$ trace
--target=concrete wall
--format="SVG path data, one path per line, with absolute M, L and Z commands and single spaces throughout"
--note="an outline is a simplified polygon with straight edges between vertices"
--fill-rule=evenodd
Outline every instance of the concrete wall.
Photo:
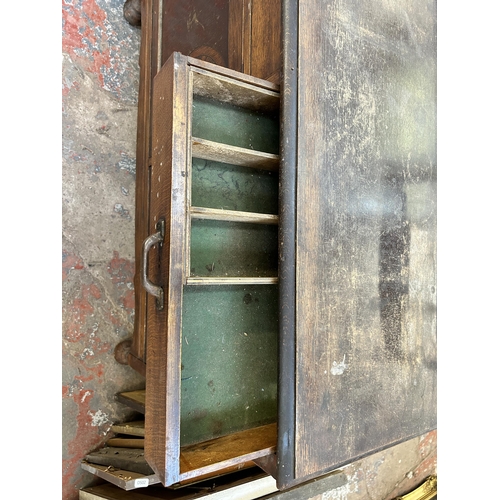
M 115 345 L 132 334 L 134 315 L 134 233 L 135 153 L 140 30 L 129 25 L 123 17 L 123 0 L 63 0 L 62 5 L 62 132 L 62 155 L 63 237 L 62 241 L 63 351 L 62 393 L 63 423 L 63 499 L 77 498 L 79 488 L 90 483 L 94 477 L 80 469 L 80 462 L 85 454 L 99 447 L 107 437 L 112 423 L 128 417 L 131 413 L 123 405 L 114 401 L 116 392 L 143 387 L 144 380 L 130 368 L 116 363 L 113 353 Z
M 84 455 L 100 447 L 109 436 L 112 423 L 134 417 L 133 413 L 113 399 L 117 392 L 142 388 L 145 381 L 131 369 L 116 362 L 113 353 L 115 345 L 132 334 L 134 310 L 134 221 L 135 153 L 140 29 L 131 27 L 123 17 L 123 0 L 62 0 L 62 194 L 63 198 L 62 281 L 63 314 L 62 342 L 62 483 L 64 500 L 78 499 L 78 490 L 95 482 L 95 477 L 79 468 Z M 321 495 L 316 499 L 373 500 L 389 499 L 410 489 L 436 470 L 436 433 L 432 432 L 367 458 L 344 468 L 349 482 L 341 488 Z

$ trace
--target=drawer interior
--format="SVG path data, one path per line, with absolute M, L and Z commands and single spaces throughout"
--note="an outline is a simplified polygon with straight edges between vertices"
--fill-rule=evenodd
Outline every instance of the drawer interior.
M 192 158 L 191 201 L 193 206 L 207 207 L 216 209 L 274 214 L 278 214 L 278 173 L 273 171 L 259 169 L 200 159 Z
M 186 286 L 184 290 L 181 369 L 181 446 L 192 444 L 277 421 L 278 298 L 276 285 L 240 285 L 222 286 Z
M 181 446 L 188 446 L 269 424 L 277 421 L 278 333 L 278 292 L 277 283 L 278 261 L 278 187 L 277 154 L 279 150 L 279 119 L 277 106 L 261 106 L 258 99 L 251 102 L 235 99 L 233 91 L 228 94 L 206 93 L 206 80 L 197 80 L 195 73 L 191 106 L 192 155 L 187 185 L 187 197 L 190 215 L 187 239 L 187 281 L 183 288 L 181 347 Z
M 151 195 L 154 221 L 165 218 L 165 244 L 162 248 L 165 302 L 151 319 L 154 334 L 148 333 L 148 374 L 146 382 L 156 392 L 147 398 L 146 426 L 154 419 L 154 431 L 159 438 L 146 440 L 146 459 L 157 466 L 162 482 L 166 486 L 237 469 L 274 454 L 277 442 L 278 400 L 278 263 L 279 93 L 275 85 L 234 72 L 229 75 L 219 68 L 188 60 L 178 54 L 156 77 L 156 101 L 153 132 L 154 153 Z M 172 135 L 165 130 L 166 114 L 172 115 Z
M 260 277 L 276 276 L 278 260 L 277 251 L 277 226 L 261 224 L 201 219 L 192 221 L 191 230 L 191 253 L 190 276 L 219 277 L 223 276 L 246 277 Z
M 279 154 L 279 127 L 276 126 L 279 118 L 277 111 L 262 111 L 250 109 L 238 105 L 221 102 L 217 99 L 194 95 L 192 106 L 192 136 L 243 148 L 275 154 Z

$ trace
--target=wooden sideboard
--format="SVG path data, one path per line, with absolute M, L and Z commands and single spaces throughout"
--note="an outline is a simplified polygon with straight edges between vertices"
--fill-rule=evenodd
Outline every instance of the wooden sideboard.
M 281 490 L 325 474 L 366 455 L 436 428 L 436 2 L 327 1 L 235 2 L 185 2 L 145 0 L 142 5 L 141 81 L 138 118 L 136 224 L 136 323 L 129 364 L 146 376 L 146 458 L 166 486 L 255 462 L 275 478 Z M 151 293 L 145 293 L 143 274 Z

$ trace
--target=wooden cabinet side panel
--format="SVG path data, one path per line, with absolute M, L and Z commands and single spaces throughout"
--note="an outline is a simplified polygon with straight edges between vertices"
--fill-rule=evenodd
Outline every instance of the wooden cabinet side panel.
M 175 52 L 155 78 L 153 88 L 151 195 L 150 233 L 156 232 L 155 224 L 162 217 L 165 221 L 166 232 L 164 241 L 159 249 L 152 249 L 149 256 L 149 278 L 155 283 L 163 287 L 165 298 L 163 310 L 158 310 L 154 299 L 148 300 L 147 321 L 148 340 L 147 347 L 145 437 L 145 457 L 164 485 L 174 484 L 179 479 L 180 435 L 180 377 L 182 292 L 184 279 L 186 208 L 186 155 L 187 147 L 186 126 L 188 118 L 187 100 L 188 74 L 186 60 Z
M 281 40 L 281 0 L 252 0 L 251 29 L 251 42 L 250 46 L 251 58 L 251 68 L 249 73 L 256 77 L 268 80 L 278 84 L 280 80 L 281 58 L 280 42 Z
M 251 66 L 250 61 L 251 14 L 252 8 L 252 0 L 229 0 L 228 44 L 228 67 L 239 72 L 248 73 Z
M 278 487 L 282 489 L 292 485 L 295 477 L 295 463 L 296 349 L 295 329 L 296 284 L 295 267 L 296 251 L 296 223 L 297 125 L 297 27 L 298 20 L 297 9 L 297 0 L 282 0 L 282 53 L 283 57 L 281 81 L 280 106 L 280 179 L 279 204 L 279 285 L 280 320 L 279 335 L 280 344 L 279 357 L 279 406 L 277 460 Z
M 152 82 L 157 70 L 156 57 L 157 49 L 155 41 L 158 31 L 158 0 L 141 0 L 141 42 L 139 63 L 140 67 L 140 77 L 138 105 L 136 156 L 136 196 L 135 219 L 135 268 L 134 285 L 135 301 L 134 332 L 130 354 L 131 359 L 128 364 L 145 376 L 146 350 L 146 321 L 147 295 L 142 285 L 141 272 L 143 266 L 142 257 L 142 244 L 149 234 L 149 215 L 150 211 L 149 202 L 150 191 L 149 168 L 151 153 L 151 116 Z
M 223 66 L 228 66 L 228 34 L 229 0 L 219 0 L 208 2 L 204 0 L 162 0 L 163 5 L 161 47 L 162 53 L 162 62 L 166 61 L 175 50 L 182 54 Z
M 228 67 L 247 74 L 278 84 L 280 79 L 281 61 L 281 0 L 229 0 Z

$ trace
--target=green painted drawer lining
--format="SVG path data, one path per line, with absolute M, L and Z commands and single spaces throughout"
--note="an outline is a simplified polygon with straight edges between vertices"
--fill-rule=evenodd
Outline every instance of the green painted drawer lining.
M 276 285 L 237 285 L 233 286 L 184 286 L 182 349 L 181 392 L 181 446 L 187 445 L 276 421 L 277 417 L 278 336 L 278 290 Z

